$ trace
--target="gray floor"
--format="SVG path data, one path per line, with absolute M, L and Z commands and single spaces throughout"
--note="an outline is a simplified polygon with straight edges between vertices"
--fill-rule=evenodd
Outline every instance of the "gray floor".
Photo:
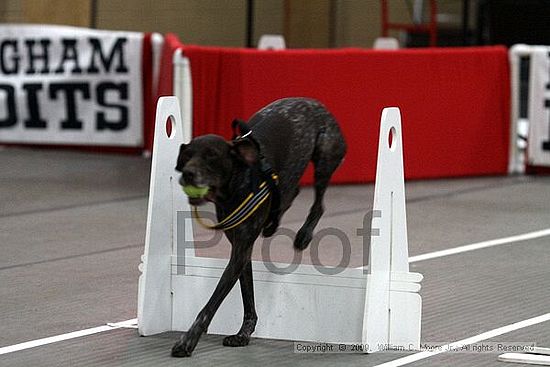
M 144 242 L 150 161 L 139 157 L 91 154 L 48 150 L 4 149 L 0 154 L 0 347 L 134 318 L 136 314 L 138 266 Z M 411 264 L 412 269 L 424 274 L 421 293 L 424 302 L 422 342 L 452 342 L 518 321 L 550 312 L 550 236 Z M 411 256 L 466 244 L 550 228 L 550 177 L 489 177 L 483 178 L 408 182 L 407 187 L 408 232 Z M 247 348 L 230 349 L 221 346 L 221 336 L 209 335 L 202 339 L 192 358 L 184 360 L 170 358 L 169 349 L 178 336 L 173 332 L 141 339 L 133 329 L 120 329 L 0 356 L 0 366 L 60 366 L 261 365 L 351 365 L 372 366 L 401 357 L 403 353 L 349 354 L 295 354 L 291 342 L 254 339 Z M 319 228 L 334 227 L 355 235 L 372 203 L 373 185 L 332 186 L 327 195 L 327 210 Z M 496 366 L 505 364 L 495 361 L 498 354 L 448 353 L 410 364 L 414 366 Z M 529 342 L 550 346 L 550 323 L 546 322 L 495 338 L 488 341 Z M 296 230 L 307 213 L 312 193 L 306 187 L 281 225 Z M 289 239 L 277 238 L 272 245 L 272 261 L 291 261 L 293 253 Z M 342 248 L 321 242 L 318 261 L 326 265 L 335 265 L 341 260 Z M 362 238 L 350 234 L 353 255 L 349 267 L 363 264 Z M 223 243 L 200 251 L 201 255 L 222 257 L 227 255 L 227 244 Z M 312 262 L 306 250 L 302 262 Z M 262 258 L 258 245 L 255 258 Z M 197 229 L 196 237 L 207 236 Z

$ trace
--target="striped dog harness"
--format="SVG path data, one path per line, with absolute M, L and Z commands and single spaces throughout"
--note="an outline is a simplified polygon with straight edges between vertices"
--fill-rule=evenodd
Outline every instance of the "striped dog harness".
M 193 214 L 194 218 L 205 228 L 215 230 L 228 230 L 238 226 L 249 218 L 252 214 L 258 210 L 261 206 L 271 195 L 268 183 L 265 181 L 260 184 L 259 189 L 256 193 L 250 193 L 240 205 L 235 210 L 219 223 L 212 225 L 205 223 L 199 214 L 197 206 L 194 207 Z M 272 179 L 277 183 L 278 178 L 276 174 L 272 174 Z

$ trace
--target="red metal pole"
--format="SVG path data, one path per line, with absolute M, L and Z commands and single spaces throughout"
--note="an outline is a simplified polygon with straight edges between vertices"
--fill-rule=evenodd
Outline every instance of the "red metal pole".
M 387 0 L 381 0 L 382 21 L 382 36 L 387 38 L 388 34 L 388 11 Z

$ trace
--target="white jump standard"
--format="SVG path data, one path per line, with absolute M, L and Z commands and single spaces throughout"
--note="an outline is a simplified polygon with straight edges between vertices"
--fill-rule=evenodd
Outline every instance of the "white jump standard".
M 368 269 L 345 268 L 333 275 L 322 274 L 312 265 L 298 264 L 292 272 L 283 274 L 270 271 L 274 267 L 285 268 L 288 264 L 266 264 L 261 261 L 252 261 L 258 322 L 253 336 L 263 338 L 334 343 L 344 343 L 368 345 L 367 352 L 373 352 L 391 347 L 420 348 L 421 299 L 418 293 L 422 275 L 409 272 L 400 114 L 398 108 L 387 108 L 382 112 L 374 205 L 375 213 L 381 214 L 373 218 L 372 227 L 379 230 L 371 238 Z M 142 260 L 138 302 L 138 328 L 140 335 L 151 335 L 167 331 L 186 331 L 212 293 L 227 263 L 225 259 L 197 257 L 193 245 L 191 210 L 186 197 L 178 183 L 174 168 L 180 144 L 190 139 L 191 124 L 190 113 L 182 122 L 178 100 L 174 97 L 162 97 L 157 108 L 145 250 Z M 241 295 L 237 285 L 226 298 L 208 328 L 209 333 L 230 335 L 239 329 L 242 319 Z M 169 118 L 173 123 L 172 135 L 167 137 L 166 122 Z M 387 143 L 391 130 L 392 144 Z

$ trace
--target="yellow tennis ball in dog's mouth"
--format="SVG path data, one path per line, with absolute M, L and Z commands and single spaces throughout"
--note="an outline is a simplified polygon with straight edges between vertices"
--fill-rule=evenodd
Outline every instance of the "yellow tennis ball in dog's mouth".
M 208 187 L 199 187 L 191 185 L 185 185 L 187 186 L 183 186 L 183 191 L 191 198 L 202 198 L 208 193 L 209 189 Z

